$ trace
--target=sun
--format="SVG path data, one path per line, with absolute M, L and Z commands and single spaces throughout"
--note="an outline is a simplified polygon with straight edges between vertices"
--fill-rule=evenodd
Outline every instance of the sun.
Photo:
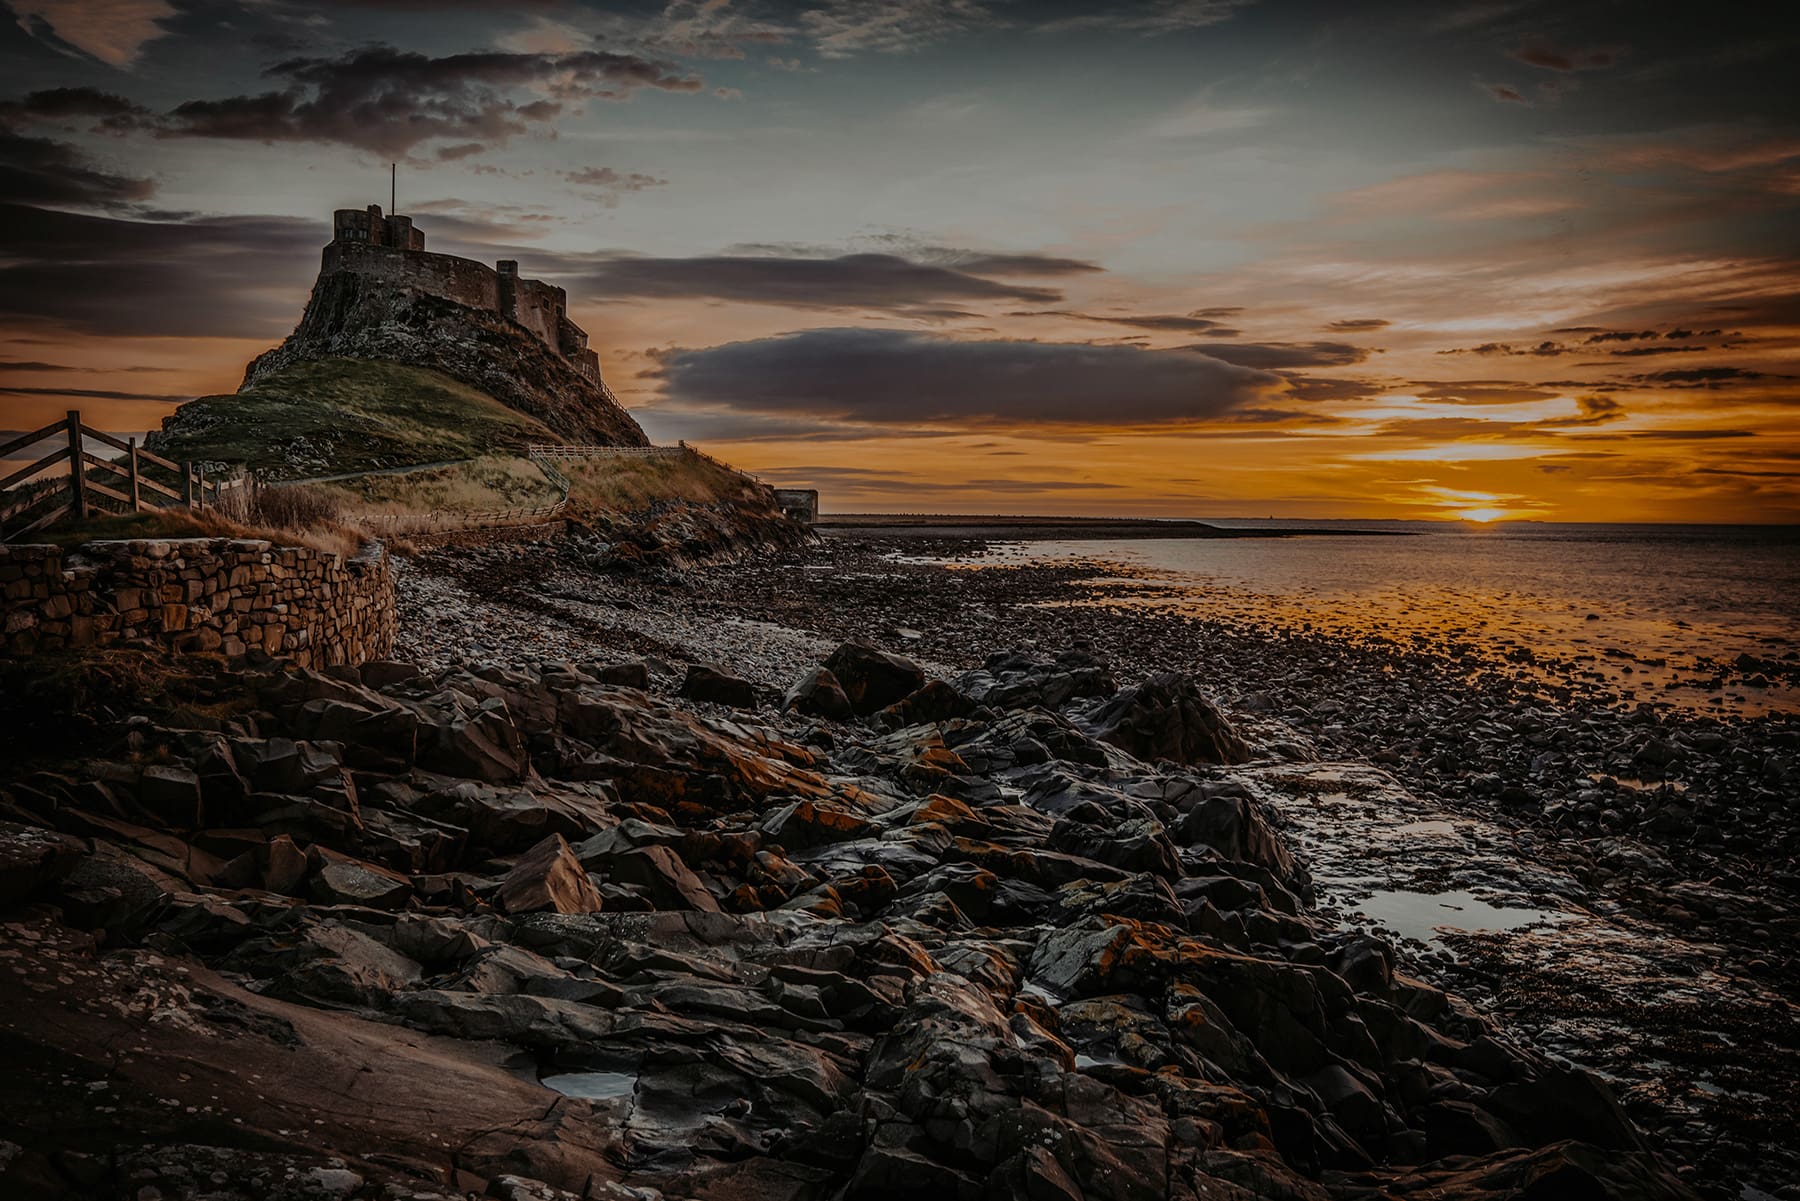
M 1455 516 L 1466 521 L 1485 524 L 1499 519 L 1506 516 L 1508 511 L 1502 508 L 1490 507 L 1480 507 L 1467 509 L 1456 512 Z

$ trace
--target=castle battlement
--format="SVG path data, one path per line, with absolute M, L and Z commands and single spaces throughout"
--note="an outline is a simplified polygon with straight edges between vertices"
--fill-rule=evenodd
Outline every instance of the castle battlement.
M 457 256 L 426 252 L 424 234 L 406 215 L 384 215 L 379 204 L 362 209 L 344 209 L 334 212 L 332 241 L 324 248 L 321 273 L 345 271 L 377 278 L 446 299 L 467 307 L 496 313 L 516 323 L 582 375 L 597 383 L 601 382 L 597 353 L 588 347 L 588 334 L 567 317 L 567 294 L 563 288 L 519 276 L 517 261 L 502 260 L 493 267 Z

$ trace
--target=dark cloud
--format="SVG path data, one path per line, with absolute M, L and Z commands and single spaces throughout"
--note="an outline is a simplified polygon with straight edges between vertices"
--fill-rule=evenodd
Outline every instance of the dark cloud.
M 0 373 L 21 372 L 61 372 L 79 370 L 67 365 L 40 361 L 0 360 Z
M 1448 349 L 1436 352 L 1441 355 L 1471 354 L 1492 357 L 1553 357 L 1570 352 L 1572 347 L 1549 339 L 1530 345 L 1491 342 L 1472 347 Z
M 1519 91 L 1510 85 L 1484 84 L 1484 88 L 1496 99 L 1503 102 L 1512 103 L 1529 106 L 1531 102 Z
M 923 247 L 918 257 L 924 261 L 951 267 L 974 274 L 1037 277 L 1054 277 L 1103 271 L 1097 264 L 1073 258 L 1033 254 L 1016 254 L 994 253 L 939 247 Z
M 33 123 L 90 125 L 118 133 L 142 126 L 150 117 L 149 111 L 124 97 L 87 86 L 56 88 L 32 92 L 19 99 L 0 102 L 0 122 L 11 124 Z
M 1604 69 L 1612 66 L 1618 61 L 1619 53 L 1616 49 L 1600 48 L 1576 51 L 1561 48 L 1544 41 L 1531 41 L 1521 45 L 1510 52 L 1510 57 L 1528 65 L 1561 73 Z
M 1610 350 L 1609 354 L 1615 357 L 1645 357 L 1689 353 L 1698 353 L 1707 351 L 1709 347 L 1702 345 L 1672 346 L 1636 347 Z
M 1360 319 L 1343 319 L 1330 322 L 1325 328 L 1330 332 L 1345 333 L 1376 331 L 1388 327 L 1392 323 L 1385 319 L 1364 318 Z
M 1337 342 L 1312 342 L 1306 343 L 1214 343 L 1195 344 L 1187 348 L 1239 366 L 1267 370 L 1287 368 L 1352 365 L 1366 360 L 1371 355 L 1371 350 Z
M 387 155 L 403 155 L 432 140 L 492 147 L 544 125 L 570 106 L 590 99 L 622 100 L 643 89 L 696 93 L 704 82 L 669 63 L 629 54 L 595 50 L 556 54 L 478 52 L 435 57 L 378 45 L 333 58 L 292 58 L 272 66 L 265 74 L 285 83 L 278 91 L 183 103 L 164 117 L 159 132 L 165 135 L 281 142 L 338 143 Z
M 1235 336 L 1241 331 L 1226 326 L 1197 312 L 1180 315 L 1155 314 L 1120 316 L 1093 314 L 1064 310 L 1024 310 L 1012 312 L 1008 316 L 1023 317 L 1047 316 L 1118 325 L 1157 332 L 1204 333 L 1220 337 Z
M 108 390 L 64 388 L 36 388 L 0 386 L 0 394 L 34 396 L 164 402 L 173 402 L 189 399 L 188 395 L 154 394 Z
M 1060 299 L 1061 293 L 1049 288 L 1008 283 L 964 270 L 916 262 L 895 255 L 870 253 L 824 258 L 724 255 L 683 258 L 621 257 L 600 259 L 576 270 L 581 293 L 603 299 L 648 298 L 701 298 L 802 308 L 906 311 L 942 307 L 943 303 L 988 300 L 1041 303 Z
M 274 217 L 241 217 L 154 221 L 67 213 L 17 205 L 0 205 L 0 317 L 20 321 L 43 321 L 89 333 L 132 336 L 280 337 L 290 330 L 316 268 L 318 246 L 324 235 L 318 222 Z
M 1634 375 L 1628 378 L 1642 384 L 1684 388 L 1712 388 L 1731 383 L 1756 381 L 1775 377 L 1765 373 L 1733 366 L 1719 366 L 1685 369 L 1673 369 Z
M 1020 422 L 1041 425 L 1151 425 L 1214 420 L 1250 406 L 1284 386 L 1280 376 L 1225 363 L 1192 350 L 1146 350 L 1123 346 L 1019 341 L 964 341 L 909 331 L 840 328 L 813 330 L 702 349 L 677 349 L 661 357 L 660 375 L 671 398 L 685 404 L 739 407 L 758 412 L 800 412 L 816 417 L 883 425 Z
M 95 165 L 75 147 L 63 142 L 13 133 L 0 127 L 0 203 L 64 205 L 105 208 L 116 208 L 147 200 L 155 190 L 150 180 L 119 175 Z
M 1289 382 L 1289 399 L 1312 402 L 1368 399 L 1380 391 L 1380 386 L 1372 381 L 1349 378 L 1336 378 L 1304 375 L 1293 371 L 1278 371 L 1280 375 Z
M 590 167 L 560 173 L 568 182 L 589 191 L 590 195 L 606 207 L 614 207 L 622 195 L 668 185 L 668 180 L 644 173 L 619 171 L 611 167 Z

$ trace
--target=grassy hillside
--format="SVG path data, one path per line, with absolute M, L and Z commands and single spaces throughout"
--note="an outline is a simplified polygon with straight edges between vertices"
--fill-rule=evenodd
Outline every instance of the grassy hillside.
M 775 512 L 769 492 L 751 479 L 696 455 L 620 456 L 558 462 L 557 466 L 571 482 L 570 516 L 625 516 L 642 514 L 653 506 L 678 502 L 705 507 L 733 507 L 756 513 Z
M 492 455 L 464 463 L 401 474 L 366 476 L 310 486 L 338 498 L 344 513 L 365 514 L 453 512 L 486 512 L 551 504 L 558 500 L 562 492 L 527 458 Z
M 152 449 L 169 458 L 239 462 L 276 479 L 364 471 L 404 465 L 473 458 L 492 452 L 519 449 L 527 443 L 561 441 L 544 424 L 436 371 L 373 360 L 326 359 L 296 364 L 237 393 L 200 398 L 182 406 L 150 443 Z

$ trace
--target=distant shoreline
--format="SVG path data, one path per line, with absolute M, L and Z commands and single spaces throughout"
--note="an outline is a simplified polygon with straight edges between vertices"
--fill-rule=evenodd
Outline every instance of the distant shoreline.
M 1016 541 L 1075 541 L 1128 539 L 1217 539 L 1327 536 L 1412 537 L 1421 532 L 1322 527 L 1245 528 L 1220 526 L 1198 521 L 1139 518 L 1096 518 L 1041 516 L 890 514 L 823 514 L 813 527 L 824 534 L 878 531 L 883 537 L 1001 539 Z

